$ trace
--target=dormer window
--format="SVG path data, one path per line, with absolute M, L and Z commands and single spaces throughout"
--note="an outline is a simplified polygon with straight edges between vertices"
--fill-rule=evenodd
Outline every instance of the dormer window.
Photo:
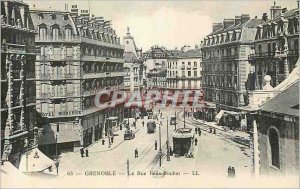
M 51 15 L 53 21 L 54 20 L 56 19 L 56 15 L 54 14 Z
M 64 20 L 68 20 L 68 15 L 64 15 Z
M 44 19 L 44 15 L 41 13 L 38 14 L 38 19 L 40 20 Z

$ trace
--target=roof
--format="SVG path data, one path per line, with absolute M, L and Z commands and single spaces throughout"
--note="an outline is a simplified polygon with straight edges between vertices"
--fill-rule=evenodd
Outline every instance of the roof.
M 138 59 L 137 58 L 133 52 L 125 52 L 124 51 L 123 56 L 125 60 L 126 61 L 130 61 Z
M 299 117 L 299 81 L 298 81 L 282 92 L 270 100 L 265 103 L 261 109 L 261 111 L 272 112 L 281 114 L 294 116 Z
M 283 17 L 285 18 L 289 18 L 295 16 L 295 15 L 299 15 L 299 11 L 296 7 L 295 9 L 292 9 L 287 11 L 283 13 Z M 275 21 L 280 20 L 281 16 L 282 15 L 280 15 L 276 16 L 273 20 Z
M 174 56 L 177 56 L 179 58 L 187 58 L 200 57 L 202 56 L 201 53 L 200 49 L 194 49 L 190 50 L 186 52 L 182 52 L 179 54 Z

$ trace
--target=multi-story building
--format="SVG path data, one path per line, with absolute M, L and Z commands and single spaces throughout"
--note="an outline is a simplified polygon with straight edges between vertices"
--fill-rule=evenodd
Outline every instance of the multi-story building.
M 253 52 L 249 58 L 253 67 L 252 69 L 251 82 L 249 86 L 249 90 L 261 89 L 264 85 L 263 81 L 265 75 L 270 75 L 272 79 L 270 84 L 274 87 L 276 86 L 288 77 L 289 73 L 294 69 L 295 65 L 299 58 L 299 8 L 288 10 L 279 6 L 273 5 L 270 10 L 271 14 L 271 19 L 268 19 L 267 13 L 264 13 L 263 18 L 263 23 L 257 26 L 257 30 L 253 47 Z
M 142 49 L 137 49 L 134 39 L 131 35 L 128 26 L 126 36 L 123 37 L 124 55 L 125 62 L 124 67 L 124 89 L 129 91 L 132 92 L 137 90 L 141 90 L 143 86 L 143 68 Z
M 36 33 L 29 12 L 29 5 L 20 1 L 9 0 L 1 1 L 1 35 L 1 160 L 5 161 L 9 161 L 18 168 L 22 157 L 23 153 L 36 147 L 37 145 L 37 137 L 38 133 L 37 122 L 35 86 L 35 64 L 36 54 L 34 37 Z
M 95 97 L 98 91 L 109 89 L 113 89 L 123 83 L 123 48 L 120 44 L 120 40 L 116 35 L 115 31 L 110 27 L 110 21 L 106 21 L 101 17 L 91 17 L 87 10 L 82 10 L 79 16 L 77 5 L 72 5 L 71 13 L 64 11 L 50 11 L 32 10 L 31 13 L 34 23 L 39 32 L 36 36 L 36 45 L 41 48 L 41 53 L 38 57 L 36 62 L 37 78 L 37 109 L 48 121 L 44 126 L 44 133 L 40 148 L 43 149 L 50 149 L 57 142 L 61 150 L 71 150 L 82 145 L 87 146 L 100 139 L 109 132 L 109 128 L 107 118 L 113 116 L 116 124 L 122 121 L 123 117 L 123 107 L 117 107 L 110 109 L 101 109 L 95 106 Z
M 170 90 L 183 90 L 187 89 L 189 90 L 194 89 L 196 90 L 201 89 L 201 53 L 200 49 L 185 49 L 186 47 L 182 49 L 184 50 L 179 53 L 173 53 L 173 56 L 168 57 L 167 74 L 167 84 L 166 88 Z
M 202 70 L 202 86 L 204 90 L 204 97 L 207 102 L 208 113 L 206 118 L 213 121 L 215 114 L 215 108 L 218 112 L 221 109 L 234 110 L 238 107 L 245 105 L 244 99 L 246 95 L 246 83 L 250 69 L 250 64 L 248 58 L 251 51 L 251 46 L 255 38 L 256 32 L 256 28 L 258 25 L 263 23 L 263 20 L 258 18 L 250 19 L 249 14 L 242 14 L 241 16 L 237 16 L 233 19 L 224 19 L 223 23 L 213 23 L 213 32 L 205 37 L 202 49 L 201 47 L 203 57 L 202 62 L 203 63 Z
M 168 50 L 164 47 L 160 47 L 156 45 L 149 50 L 144 53 L 143 52 L 144 61 L 145 59 L 144 64 L 146 71 L 146 78 L 147 88 L 155 88 L 161 91 L 165 90 L 165 89 L 167 85 L 166 80 L 167 70 L 167 66 L 168 58 L 173 55 L 174 55 L 173 52 Z

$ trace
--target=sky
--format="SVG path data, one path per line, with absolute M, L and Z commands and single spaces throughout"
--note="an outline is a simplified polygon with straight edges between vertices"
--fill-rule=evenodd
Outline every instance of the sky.
M 221 1 L 213 0 L 208 1 L 196 0 L 191 1 L 187 0 L 181 1 L 177 0 L 159 1 L 132 0 L 128 1 L 124 0 L 93 0 L 69 1 L 59 0 L 55 1 L 45 0 L 23 0 L 32 8 L 34 4 L 36 9 L 40 9 L 65 10 L 65 3 L 67 3 L 70 12 L 71 5 L 77 4 L 79 9 L 89 9 L 94 16 L 102 16 L 106 19 L 112 21 L 112 28 L 116 30 L 117 35 L 122 38 L 126 35 L 127 27 L 130 27 L 130 33 L 135 39 L 136 44 L 138 48 L 142 48 L 144 52 L 151 48 L 151 46 L 158 45 L 163 46 L 169 49 L 180 48 L 185 45 L 189 45 L 193 47 L 197 44 L 199 45 L 205 36 L 209 34 L 212 30 L 212 24 L 215 22 L 221 22 L 226 18 L 234 18 L 235 15 L 250 14 L 251 18 L 257 17 L 261 18 L 263 13 L 267 13 L 270 18 L 270 7 L 274 4 L 274 0 L 236 0 L 232 1 L 226 0 Z M 276 5 L 287 8 L 289 10 L 293 8 L 297 8 L 297 1 L 293 0 L 277 1 Z

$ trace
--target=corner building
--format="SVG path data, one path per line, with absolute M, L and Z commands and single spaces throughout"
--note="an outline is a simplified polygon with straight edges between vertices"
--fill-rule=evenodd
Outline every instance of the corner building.
M 101 17 L 91 17 L 87 10 L 81 10 L 80 16 L 78 13 L 77 5 L 72 5 L 71 13 L 66 11 L 58 11 L 32 10 L 31 13 L 35 26 L 38 31 L 36 38 L 36 44 L 41 49 L 41 53 L 38 57 L 36 62 L 37 78 L 37 110 L 48 120 L 44 125 L 44 134 L 39 147 L 49 154 L 54 153 L 56 141 L 60 150 L 73 150 L 81 146 L 85 147 L 105 136 L 110 129 L 106 121 L 107 117 L 116 116 L 113 124 L 116 125 L 122 121 L 123 117 L 123 107 L 121 106 L 110 109 L 101 109 L 95 106 L 95 96 L 100 90 L 121 88 L 123 81 L 123 48 L 120 44 L 120 40 L 110 25 L 110 21 L 106 21 Z
M 263 23 L 257 26 L 257 30 L 254 43 L 252 52 L 249 58 L 252 66 L 252 79 L 248 89 L 253 90 L 262 89 L 264 83 L 263 83 L 265 75 L 270 75 L 272 79 L 270 84 L 275 87 L 288 77 L 294 68 L 299 58 L 299 7 L 289 10 L 280 6 L 273 5 L 270 10 L 271 15 L 271 19 L 268 19 L 267 13 L 264 13 L 263 18 Z
M 18 1 L 10 0 L 1 1 L 1 160 L 11 162 L 14 166 L 18 168 L 23 154 L 27 151 L 37 147 L 37 138 L 39 131 L 37 120 L 37 113 L 35 107 L 36 103 L 35 86 L 35 61 L 37 52 L 35 48 L 35 44 L 34 37 L 36 33 L 29 12 L 29 8 L 28 4 Z
M 237 16 L 233 19 L 224 19 L 223 23 L 213 23 L 213 32 L 205 37 L 202 49 L 201 47 L 203 57 L 202 62 L 203 65 L 202 70 L 202 84 L 204 92 L 204 96 L 207 103 L 207 120 L 213 120 L 215 116 L 215 113 L 222 109 L 227 110 L 237 111 L 237 107 L 245 105 L 246 91 L 246 83 L 250 69 L 250 64 L 248 58 L 250 54 L 252 45 L 256 34 L 256 28 L 259 24 L 263 23 L 262 19 L 256 19 L 258 18 L 250 19 L 249 14 L 242 14 L 241 16 Z

